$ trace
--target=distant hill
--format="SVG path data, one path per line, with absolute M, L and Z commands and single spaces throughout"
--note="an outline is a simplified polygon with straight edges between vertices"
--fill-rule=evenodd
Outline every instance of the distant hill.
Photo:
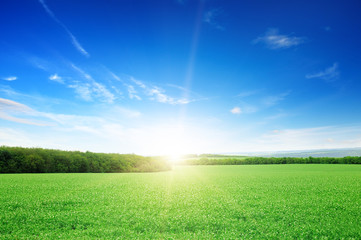
M 331 157 L 340 158 L 348 156 L 361 156 L 361 148 L 349 148 L 345 149 L 328 149 L 310 150 L 288 151 L 263 152 L 250 152 L 228 153 L 222 153 L 222 155 L 230 155 L 230 156 L 234 155 L 249 156 L 270 157 L 325 157 Z

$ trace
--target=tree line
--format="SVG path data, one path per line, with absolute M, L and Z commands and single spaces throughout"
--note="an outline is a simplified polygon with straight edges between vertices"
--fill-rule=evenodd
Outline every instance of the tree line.
M 87 152 L 54 150 L 38 148 L 30 148 L 14 147 L 0 146 L 0 173 L 75 173 L 98 172 L 114 172 L 149 172 L 170 170 L 172 168 L 166 159 L 151 157 L 146 157 L 133 154 L 111 154 Z
M 340 158 L 326 157 L 313 157 L 308 157 L 303 158 L 293 157 L 255 157 L 233 158 L 209 158 L 203 157 L 196 159 L 190 159 L 184 160 L 183 164 L 190 165 L 246 165 L 269 164 L 361 164 L 361 156 L 348 156 Z

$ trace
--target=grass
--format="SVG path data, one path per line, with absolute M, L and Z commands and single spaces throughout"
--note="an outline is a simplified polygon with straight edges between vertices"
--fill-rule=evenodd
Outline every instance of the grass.
M 0 239 L 47 239 L 61 238 L 82 239 L 86 238 L 107 239 L 125 238 L 182 239 L 344 239 L 361 239 L 361 165 L 252 165 L 250 166 L 189 166 L 175 167 L 174 171 L 153 173 L 90 174 L 12 174 L 0 175 Z

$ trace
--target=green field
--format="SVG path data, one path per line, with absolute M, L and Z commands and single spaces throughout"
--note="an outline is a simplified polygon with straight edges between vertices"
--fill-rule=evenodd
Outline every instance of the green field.
M 361 239 L 361 165 L 293 165 L 203 166 L 179 166 L 168 172 L 144 173 L 22 174 L 0 174 L 0 239 L 52 239 L 57 238 L 82 239 L 86 238 L 107 239 L 123 238 L 188 239 Z

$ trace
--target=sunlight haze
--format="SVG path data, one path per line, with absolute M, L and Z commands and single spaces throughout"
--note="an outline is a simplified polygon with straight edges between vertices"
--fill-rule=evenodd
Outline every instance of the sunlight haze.
M 265 1 L 165 0 L 161 1 L 39 0 L 4 0 L 0 5 L 0 145 L 116 153 L 132 153 L 146 155 L 171 155 L 176 160 L 178 155 L 190 153 L 222 153 L 347 148 L 361 147 L 361 67 L 361 31 L 360 1 Z

